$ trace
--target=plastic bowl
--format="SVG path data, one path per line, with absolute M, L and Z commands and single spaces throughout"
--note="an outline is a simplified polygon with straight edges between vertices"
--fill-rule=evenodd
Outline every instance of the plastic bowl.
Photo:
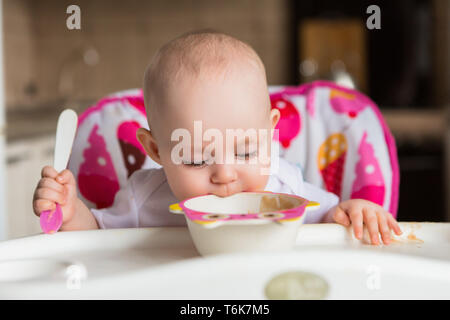
M 304 219 L 306 210 L 319 208 L 319 204 L 298 196 L 281 193 L 265 192 L 241 192 L 228 197 L 220 197 L 213 195 L 206 195 L 190 198 L 178 203 L 172 204 L 168 210 L 173 213 L 185 215 L 188 227 L 195 246 L 201 255 L 207 255 L 242 252 L 262 252 L 285 251 L 290 249 L 294 246 L 298 230 Z

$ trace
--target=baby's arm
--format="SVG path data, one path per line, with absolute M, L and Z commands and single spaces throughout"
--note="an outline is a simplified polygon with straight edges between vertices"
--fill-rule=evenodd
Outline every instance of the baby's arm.
M 59 203 L 63 212 L 63 222 L 60 230 L 65 231 L 96 229 L 100 229 L 93 214 L 77 196 L 76 181 L 72 173 L 67 169 L 59 173 L 52 167 L 47 166 L 42 169 L 41 175 L 42 177 L 37 186 L 34 193 L 33 204 L 34 213 L 39 217 L 41 212 L 47 210 L 55 210 L 56 204 L 54 203 Z

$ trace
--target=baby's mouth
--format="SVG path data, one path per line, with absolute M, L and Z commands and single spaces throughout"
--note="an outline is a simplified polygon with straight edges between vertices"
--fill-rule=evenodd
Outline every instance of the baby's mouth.
M 228 184 L 229 185 L 224 185 L 220 187 L 217 191 L 217 192 L 212 193 L 220 197 L 227 197 L 239 192 L 241 192 L 241 190 L 238 190 L 240 189 L 236 187 Z

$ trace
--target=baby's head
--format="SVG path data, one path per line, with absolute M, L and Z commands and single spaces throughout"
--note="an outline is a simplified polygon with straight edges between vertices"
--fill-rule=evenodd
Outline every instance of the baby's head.
M 278 109 L 271 109 L 264 66 L 257 54 L 250 46 L 228 35 L 206 31 L 185 34 L 169 42 L 158 51 L 146 71 L 144 81 L 144 96 L 150 130 L 139 129 L 137 136 L 149 156 L 163 167 L 172 191 L 179 201 L 195 196 L 207 194 L 225 196 L 244 191 L 263 191 L 267 183 L 270 161 L 260 161 L 265 154 L 264 160 L 270 159 L 270 148 L 273 131 L 280 117 Z M 238 129 L 244 130 L 237 137 L 227 136 L 227 130 Z M 214 137 L 211 141 L 206 137 L 209 131 Z M 181 141 L 178 133 L 185 134 Z M 267 133 L 266 138 L 258 133 Z M 190 146 L 180 148 L 181 144 Z M 198 144 L 193 141 L 198 138 Z M 186 133 L 190 135 L 186 140 Z

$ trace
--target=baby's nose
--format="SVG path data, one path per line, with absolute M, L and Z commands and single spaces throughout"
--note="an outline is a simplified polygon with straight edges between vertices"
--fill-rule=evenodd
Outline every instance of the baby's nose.
M 237 174 L 233 167 L 229 165 L 223 164 L 215 164 L 214 166 L 213 173 L 211 177 L 211 182 L 217 184 L 223 184 L 230 183 L 236 180 L 237 180 Z

